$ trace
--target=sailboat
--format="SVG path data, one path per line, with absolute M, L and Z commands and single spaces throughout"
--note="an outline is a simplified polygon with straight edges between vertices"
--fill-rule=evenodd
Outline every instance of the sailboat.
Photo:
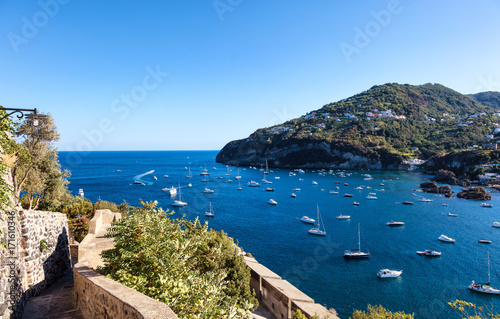
M 187 178 L 192 178 L 192 174 L 189 166 L 188 171 L 188 175 L 184 176 Z
M 172 206 L 177 207 L 182 207 L 187 206 L 187 203 L 182 201 L 182 199 L 180 183 L 179 184 L 179 188 L 178 186 L 179 191 L 179 195 L 178 199 L 171 203 Z
M 238 180 L 238 185 L 239 183 L 237 190 L 242 190 L 241 183 L 239 179 Z
M 268 163 L 267 158 L 266 160 L 266 168 L 264 172 L 265 175 L 268 175 L 269 174 Z
M 324 236 L 326 236 L 326 231 L 324 225 L 320 216 L 319 207 L 319 205 L 317 205 L 317 216 L 318 224 L 317 228 L 312 228 L 308 230 L 309 234 Z M 323 224 L 323 230 L 321 230 L 321 225 Z
M 207 212 L 206 210 L 205 215 L 205 216 L 210 217 L 214 217 L 214 212 L 212 207 L 211 202 L 209 202 L 210 208 L 211 209 Z
M 265 176 L 269 174 L 268 167 L 267 158 L 266 161 L 266 169 L 263 173 L 264 178 L 262 179 L 262 183 L 265 184 L 272 184 L 272 182 L 267 180 Z
M 230 170 L 228 165 L 226 165 L 227 171 L 225 174 L 226 176 L 230 176 Z
M 350 250 L 346 250 L 344 253 L 344 257 L 347 258 L 354 259 L 369 258 L 370 254 L 369 252 L 362 252 L 360 248 L 360 225 L 358 222 L 358 248 L 356 249 Z
M 206 167 L 206 163 L 205 166 L 205 167 L 200 174 L 200 175 L 204 176 L 202 175 L 209 175 L 210 174 L 207 169 Z
M 489 251 L 487 255 L 488 257 L 488 282 L 484 284 L 480 283 L 476 283 L 474 280 L 468 288 L 471 290 L 483 293 L 490 294 L 495 294 L 500 295 L 500 290 L 494 288 L 490 286 L 490 264 Z
M 238 168 L 238 172 L 236 177 L 235 175 L 235 179 L 237 180 L 241 179 L 241 177 L 239 171 L 239 166 Z

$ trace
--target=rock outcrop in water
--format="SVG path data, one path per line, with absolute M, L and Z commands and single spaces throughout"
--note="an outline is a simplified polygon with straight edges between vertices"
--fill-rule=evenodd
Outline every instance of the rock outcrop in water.
M 439 187 L 435 181 L 430 181 L 432 182 L 425 182 L 420 184 L 420 188 L 421 187 L 423 192 L 430 193 L 434 193 L 445 194 L 446 197 L 453 197 L 453 192 L 450 187 L 449 185 L 440 186 Z
M 472 200 L 480 200 L 482 201 L 487 200 L 491 200 L 492 198 L 490 194 L 488 193 L 484 187 L 471 187 L 473 188 L 463 189 L 461 193 L 460 191 L 457 195 L 458 198 L 462 198 Z

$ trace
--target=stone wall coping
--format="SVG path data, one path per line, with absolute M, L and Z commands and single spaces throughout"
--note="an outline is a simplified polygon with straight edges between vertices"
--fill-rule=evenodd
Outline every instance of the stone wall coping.
M 281 277 L 275 273 L 273 272 L 268 268 L 259 263 L 254 259 L 248 260 L 245 258 L 246 263 L 248 267 L 262 278 L 270 278 L 281 279 Z
M 286 280 L 271 278 L 263 278 L 263 281 L 268 283 L 268 284 L 282 293 L 286 297 L 291 300 L 307 302 L 308 303 L 314 303 L 314 300 L 305 294 L 287 281 Z
M 292 303 L 292 308 L 299 308 L 306 316 L 311 317 L 315 315 L 317 315 L 321 318 L 335 319 L 339 319 L 339 318 L 336 314 L 329 311 L 328 309 L 321 305 L 316 303 L 303 302 L 301 301 L 293 300 Z
M 178 319 L 175 313 L 165 304 L 159 301 L 153 299 L 139 292 L 102 275 L 79 263 L 74 266 L 74 272 L 83 277 L 97 287 L 108 293 L 112 298 L 120 302 L 123 306 L 127 306 L 136 311 L 136 314 L 130 313 L 128 318 L 161 319 Z M 78 280 L 77 275 L 74 280 Z
M 119 213 L 114 213 L 108 209 L 105 209 L 101 210 L 97 210 L 94 215 L 94 216 L 90 222 L 89 229 L 89 234 L 96 234 L 105 231 L 106 228 L 110 226 L 111 222 L 119 220 L 121 218 L 121 214 Z

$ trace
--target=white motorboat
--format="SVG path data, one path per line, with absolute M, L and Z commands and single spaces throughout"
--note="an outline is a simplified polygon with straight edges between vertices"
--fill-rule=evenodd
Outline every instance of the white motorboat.
M 345 195 L 344 193 L 344 197 L 353 197 L 354 195 L 346 193 Z
M 292 191 L 299 191 L 302 189 L 298 188 L 293 188 Z
M 439 236 L 438 240 L 445 242 L 451 243 L 455 243 L 456 240 L 447 236 L 443 234 L 440 236 Z
M 79 196 L 84 197 L 84 192 L 82 188 L 80 188 L 78 194 L 79 192 Z
M 248 181 L 248 186 L 253 187 L 260 187 L 260 183 L 258 183 L 254 181 L 250 181 L 249 183 Z
M 312 185 L 318 185 L 318 183 L 316 181 L 312 181 Z
M 479 243 L 489 244 L 493 242 L 490 240 L 478 240 L 478 244 Z
M 303 216 L 300 220 L 301 221 L 308 224 L 315 224 L 315 220 L 307 216 Z
M 458 214 L 454 213 L 448 213 L 448 216 L 453 217 L 458 217 Z
M 482 293 L 500 295 L 500 289 L 497 289 L 490 286 L 491 279 L 490 276 L 490 266 L 489 251 L 487 255 L 488 257 L 488 282 L 483 284 L 481 283 L 476 283 L 474 280 L 468 288 L 471 290 Z
M 175 196 L 177 194 L 177 190 L 176 188 L 172 186 L 171 188 L 163 188 L 162 191 L 169 192 L 167 193 L 171 196 Z
M 422 198 L 418 200 L 425 203 L 429 203 L 432 202 L 432 199 L 425 198 Z
M 340 214 L 340 215 L 336 217 L 336 219 L 343 220 L 345 220 L 350 219 L 350 215 L 346 215 Z
M 441 252 L 436 251 L 432 250 L 427 250 L 423 251 L 417 251 L 416 253 L 419 255 L 423 256 L 436 257 L 441 256 Z
M 291 196 L 292 198 L 296 198 L 297 195 L 294 193 L 292 193 Z
M 372 195 L 368 195 L 366 198 L 366 199 L 371 200 L 377 200 L 378 198 L 377 197 Z
M 268 204 L 273 205 L 277 205 L 278 204 L 275 200 L 271 199 L 268 201 Z
M 492 227 L 500 228 L 500 222 L 493 222 L 492 225 Z
M 363 190 L 363 187 L 359 186 L 354 189 L 356 190 Z
M 370 254 L 369 252 L 362 252 L 360 248 L 360 225 L 358 222 L 358 247 L 357 249 L 347 250 L 344 253 L 344 258 L 352 259 L 356 259 L 369 258 Z
M 399 277 L 402 273 L 404 271 L 400 270 L 396 270 L 382 269 L 376 275 L 380 278 L 394 278 Z
M 404 226 L 405 224 L 404 222 L 398 221 L 394 221 L 390 220 L 392 221 L 386 223 L 386 225 L 391 227 Z
M 308 233 L 313 235 L 326 236 L 326 231 L 320 215 L 319 209 L 319 205 L 317 205 L 317 216 L 318 224 L 316 228 L 313 228 L 309 229 Z M 323 229 L 321 229 L 321 226 L 323 226 Z
M 335 195 L 339 194 L 339 192 L 338 191 L 330 190 L 329 193 Z
M 492 204 L 486 203 L 482 203 L 481 202 L 480 207 L 488 208 L 492 208 L 493 206 Z
M 214 192 L 214 190 L 206 188 L 204 189 L 204 193 L 209 194 L 213 194 Z
M 214 212 L 210 201 L 209 203 L 210 207 L 209 211 L 207 211 L 205 212 L 205 216 L 210 217 L 214 217 Z

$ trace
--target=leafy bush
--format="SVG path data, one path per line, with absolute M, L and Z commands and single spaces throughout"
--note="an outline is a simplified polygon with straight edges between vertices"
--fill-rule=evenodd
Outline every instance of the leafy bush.
M 456 300 L 452 302 L 449 302 L 448 305 L 458 312 L 461 318 L 468 319 L 480 319 L 487 318 L 496 319 L 500 319 L 500 314 L 495 314 L 490 311 L 485 312 L 485 308 L 476 306 L 476 304 L 460 300 Z
M 385 318 L 394 319 L 412 319 L 414 318 L 413 314 L 406 314 L 403 312 L 396 312 L 394 313 L 386 309 L 380 305 L 375 307 L 368 304 L 368 308 L 367 312 L 358 310 L 353 311 L 352 319 L 387 319 Z
M 250 316 L 250 311 L 256 307 L 257 300 L 242 286 L 249 286 L 250 270 L 243 267 L 243 258 L 236 246 L 231 246 L 232 241 L 225 234 L 208 231 L 208 224 L 201 225 L 197 219 L 193 222 L 183 219 L 171 220 L 163 210 L 157 207 L 157 202 L 143 203 L 143 208 L 133 208 L 131 214 L 112 224 L 106 236 L 114 238 L 115 248 L 101 252 L 105 265 L 97 270 L 119 282 L 166 304 L 181 318 L 246 318 Z
M 69 220 L 69 227 L 76 241 L 81 242 L 85 237 L 88 233 L 90 221 L 84 216 L 81 217 L 75 218 Z
M 93 205 L 91 201 L 85 198 L 81 198 L 80 196 L 75 196 L 69 203 L 62 207 L 61 212 L 67 215 L 69 219 L 73 219 L 81 216 L 85 216 L 89 220 L 93 217 L 94 213 L 94 209 Z
M 94 212 L 98 210 L 107 209 L 108 209 L 113 212 L 118 212 L 119 210 L 116 204 L 108 201 L 104 201 L 99 198 L 99 200 L 95 203 L 94 204 Z

